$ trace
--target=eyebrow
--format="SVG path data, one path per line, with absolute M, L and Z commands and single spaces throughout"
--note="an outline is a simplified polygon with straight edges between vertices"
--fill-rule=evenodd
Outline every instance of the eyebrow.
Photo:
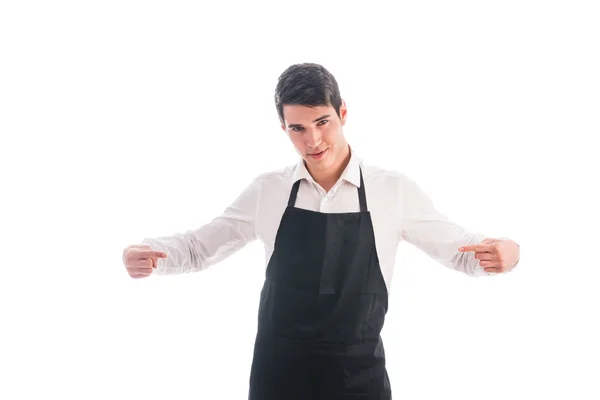
M 314 120 L 313 123 L 319 122 L 320 120 L 331 117 L 331 115 L 324 115 Z M 302 125 L 300 124 L 290 124 L 289 123 L 288 128 L 298 127 L 302 127 Z

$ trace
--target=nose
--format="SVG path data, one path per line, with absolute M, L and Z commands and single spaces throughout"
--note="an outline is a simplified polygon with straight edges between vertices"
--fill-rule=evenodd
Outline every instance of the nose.
M 307 147 L 316 148 L 320 145 L 322 141 L 322 137 L 320 131 L 317 129 L 309 129 L 311 130 L 307 130 L 305 137 Z

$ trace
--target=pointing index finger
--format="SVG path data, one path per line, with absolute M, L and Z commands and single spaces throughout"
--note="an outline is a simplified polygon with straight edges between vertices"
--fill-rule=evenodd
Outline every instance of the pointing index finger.
M 151 250 L 141 250 L 139 253 L 139 258 L 166 258 L 167 254 L 163 252 Z
M 461 252 L 473 252 L 471 251 L 478 252 L 492 252 L 494 246 L 490 244 L 479 244 L 477 245 L 472 245 L 460 247 L 459 250 Z

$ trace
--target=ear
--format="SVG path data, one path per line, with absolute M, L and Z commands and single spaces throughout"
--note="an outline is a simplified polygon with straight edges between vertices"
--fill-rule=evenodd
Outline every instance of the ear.
M 281 124 L 281 128 L 285 133 L 286 131 L 285 124 Z
M 342 126 L 345 125 L 347 117 L 347 109 L 345 101 L 343 98 L 340 107 L 340 117 Z

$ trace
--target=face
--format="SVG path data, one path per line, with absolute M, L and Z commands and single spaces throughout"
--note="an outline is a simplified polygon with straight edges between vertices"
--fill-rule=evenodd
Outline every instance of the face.
M 322 171 L 334 167 L 342 161 L 340 156 L 347 151 L 347 143 L 344 137 L 342 128 L 345 124 L 347 111 L 343 101 L 340 110 L 340 118 L 332 106 L 325 106 L 311 107 L 300 105 L 284 105 L 283 109 L 284 123 L 281 128 L 286 131 L 296 149 L 306 163 L 309 170 Z

